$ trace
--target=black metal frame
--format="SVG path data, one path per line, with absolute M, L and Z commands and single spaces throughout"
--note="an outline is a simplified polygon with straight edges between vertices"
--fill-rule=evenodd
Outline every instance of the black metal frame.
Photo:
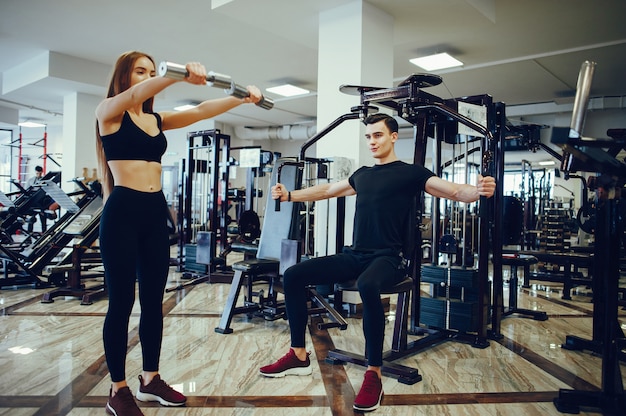
M 579 75 L 572 119 L 570 128 L 554 128 L 551 141 L 561 147 L 563 151 L 561 169 L 567 176 L 570 172 L 578 170 L 600 173 L 610 178 L 606 187 L 606 199 L 599 199 L 596 205 L 596 220 L 594 262 L 594 298 L 601 298 L 602 305 L 594 304 L 594 339 L 598 330 L 602 335 L 601 343 L 594 346 L 602 353 L 602 383 L 600 391 L 560 390 L 558 397 L 554 399 L 554 406 L 561 412 L 578 414 L 581 407 L 598 409 L 606 415 L 623 415 L 626 408 L 626 397 L 621 376 L 619 359 L 626 347 L 626 339 L 618 321 L 619 266 L 621 239 L 623 225 L 619 213 L 620 195 L 626 183 L 626 163 L 615 158 L 619 151 L 626 148 L 626 141 L 623 137 L 610 140 L 582 138 L 585 112 L 588 104 L 591 79 L 595 63 L 583 62 Z M 596 321 L 596 314 L 602 317 Z M 601 324 L 601 328 L 596 328 L 596 324 Z
M 37 239 L 31 245 L 24 247 L 14 248 L 8 245 L 0 244 L 0 256 L 5 260 L 5 277 L 0 279 L 0 287 L 28 285 L 33 285 L 38 288 L 44 288 L 60 282 L 53 276 L 46 281 L 42 280 L 44 268 L 65 248 L 74 237 L 64 232 L 80 215 L 83 209 L 89 205 L 95 198 L 99 198 L 95 190 L 91 189 L 81 182 L 78 177 L 72 180 L 82 189 L 78 191 L 67 194 L 69 196 L 81 195 L 80 199 L 75 203 L 79 210 L 75 212 L 66 211 L 62 216 Z M 7 269 L 10 263 L 18 270 L 14 271 L 14 276 L 10 277 Z M 64 263 L 71 254 L 67 254 L 59 263 Z M 45 192 L 45 189 L 38 189 L 37 192 Z
M 483 155 L 481 166 L 484 175 L 494 176 L 493 153 L 502 149 L 498 145 L 500 132 L 504 127 L 504 105 L 500 103 L 492 104 L 489 96 L 488 110 L 488 126 L 483 126 L 445 105 L 444 100 L 422 90 L 421 88 L 439 84 L 441 80 L 438 76 L 426 74 L 411 75 L 396 88 L 386 89 L 362 86 L 343 86 L 339 89 L 347 94 L 360 95 L 361 105 L 353 108 L 351 113 L 341 116 L 302 146 L 300 158 L 304 159 L 306 149 L 344 121 L 367 116 L 368 112 L 378 110 L 373 104 L 379 104 L 392 109 L 414 126 L 414 163 L 424 165 L 429 126 L 439 121 L 443 123 L 451 120 L 465 125 L 484 135 L 481 145 Z M 442 329 L 425 329 L 419 326 L 420 304 L 419 296 L 411 296 L 409 319 L 400 321 L 410 329 L 400 338 L 404 344 L 401 349 L 388 358 L 395 359 L 412 354 L 446 340 L 454 340 L 468 343 L 475 347 L 484 348 L 488 346 L 487 335 L 487 327 L 490 304 L 489 300 L 488 279 L 490 229 L 494 212 L 497 214 L 499 210 L 490 206 L 485 197 L 481 197 L 480 202 L 479 227 L 480 237 L 484 242 L 479 253 L 480 289 L 478 334 L 462 334 L 458 332 Z M 421 254 L 414 250 L 411 262 L 412 293 L 416 294 L 420 293 L 420 277 Z M 408 381 L 417 382 L 421 377 L 415 368 L 406 367 L 393 369 L 392 374 L 398 375 L 401 382 Z M 335 358 L 365 366 L 364 356 L 346 353 L 338 354 Z M 407 333 L 427 335 L 421 339 L 408 343 L 405 338 Z M 419 222 L 421 218 L 421 209 L 416 210 L 416 235 L 419 235 Z M 496 218 L 494 240 L 498 235 L 499 224 Z M 494 252 L 494 269 L 500 266 Z M 423 201 L 423 194 L 418 196 L 418 201 Z

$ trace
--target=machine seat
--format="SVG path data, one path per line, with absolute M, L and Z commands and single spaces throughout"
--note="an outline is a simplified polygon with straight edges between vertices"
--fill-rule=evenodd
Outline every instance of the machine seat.
M 232 265 L 232 269 L 236 271 L 240 271 L 246 273 L 250 273 L 256 275 L 267 273 L 278 273 L 280 261 L 269 259 L 253 258 L 251 259 L 237 262 Z
M 387 289 L 383 289 L 380 294 L 396 294 L 406 292 L 410 292 L 413 287 L 413 280 L 410 276 L 406 276 L 402 281 L 391 287 Z M 348 282 L 340 283 L 336 286 L 338 290 L 347 291 L 358 291 L 358 288 L 356 284 L 356 279 Z

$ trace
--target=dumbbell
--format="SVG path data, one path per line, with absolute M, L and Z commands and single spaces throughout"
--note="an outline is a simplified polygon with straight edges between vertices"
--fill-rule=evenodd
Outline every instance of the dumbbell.
M 207 73 L 206 81 L 210 84 L 208 85 L 211 86 L 224 89 L 225 93 L 241 99 L 249 96 L 248 90 L 244 87 L 233 82 L 230 76 L 211 71 Z M 166 61 L 162 61 L 159 66 L 159 76 L 168 77 L 173 79 L 182 80 L 189 75 L 186 66 Z M 274 104 L 273 100 L 263 96 L 259 102 L 256 105 L 268 110 L 273 108 Z

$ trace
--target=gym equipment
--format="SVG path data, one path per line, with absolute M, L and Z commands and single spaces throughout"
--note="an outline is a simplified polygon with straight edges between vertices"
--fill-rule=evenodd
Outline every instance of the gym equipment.
M 230 156 L 230 136 L 223 134 L 218 129 L 188 132 L 188 158 L 182 161 L 182 189 L 180 195 L 177 226 L 179 238 L 178 245 L 178 271 L 185 272 L 184 276 L 192 276 L 197 273 L 190 285 L 206 281 L 211 274 L 211 281 L 218 281 L 218 267 L 224 266 L 225 261 L 219 257 L 217 253 L 223 251 L 226 245 L 228 220 L 228 202 L 227 191 L 229 179 L 229 168 L 233 163 Z M 197 243 L 199 232 L 209 232 L 205 237 L 209 243 L 199 248 L 209 251 L 200 257 L 206 260 L 204 263 L 198 262 Z
M 93 250 L 91 246 L 99 236 L 99 229 L 100 219 L 103 207 L 103 202 L 101 196 L 95 196 L 88 204 L 81 209 L 79 214 L 74 216 L 62 230 L 63 234 L 72 237 L 71 251 L 58 262 L 48 268 L 50 274 L 49 279 L 60 280 L 59 276 L 66 276 L 66 283 L 63 287 L 44 293 L 41 303 L 53 303 L 55 297 L 64 296 L 81 297 L 81 305 L 91 305 L 96 298 L 107 295 L 105 282 L 87 287 L 83 282 L 84 278 L 104 277 L 103 273 L 93 273 L 87 276 L 81 273 L 102 264 L 99 250 Z M 87 254 L 91 249 L 91 253 Z
M 230 147 L 230 135 L 223 134 L 218 130 L 207 130 L 188 133 L 188 158 L 181 162 L 182 172 L 178 216 L 178 254 L 177 259 L 178 271 L 183 272 L 183 278 L 191 278 L 191 280 L 165 290 L 169 292 L 208 281 L 230 283 L 233 273 L 225 260 L 231 251 L 243 252 L 245 259 L 254 257 L 257 249 L 256 241 L 260 234 L 260 221 L 257 213 L 252 209 L 254 202 L 263 195 L 262 191 L 255 189 L 254 179 L 263 176 L 266 167 L 273 159 L 272 153 L 262 150 L 258 147 Z M 232 151 L 238 151 L 240 158 L 252 157 L 254 161 L 243 162 L 247 167 L 246 185 L 245 194 L 240 194 L 238 189 L 229 189 L 230 168 L 236 167 L 241 163 L 232 158 Z M 236 227 L 235 232 L 230 225 L 234 220 L 228 213 L 233 200 L 237 200 Z
M 497 187 L 495 197 L 489 200 L 481 196 L 476 210 L 478 225 L 474 227 L 474 221 L 468 221 L 469 207 L 459 208 L 459 203 L 445 201 L 449 207 L 450 223 L 448 234 L 441 235 L 446 228 L 434 226 L 432 232 L 431 257 L 432 264 L 422 264 L 418 281 L 430 284 L 430 295 L 418 298 L 417 310 L 413 312 L 426 327 L 415 327 L 414 334 L 429 334 L 413 344 L 416 350 L 447 340 L 466 343 L 476 348 L 485 348 L 490 345 L 487 339 L 490 307 L 489 266 L 489 251 L 493 250 L 494 281 L 498 280 L 498 271 L 501 267 L 498 257 L 501 223 L 498 192 Z M 488 94 L 443 101 L 441 105 L 446 110 L 439 110 L 434 116 L 429 113 L 432 103 L 426 106 L 421 120 L 417 113 L 414 120 L 425 129 L 430 128 L 435 140 L 433 151 L 433 172 L 443 177 L 445 166 L 464 159 L 465 165 L 465 181 L 469 181 L 468 170 L 470 154 L 480 150 L 482 155 L 479 173 L 494 177 L 499 182 L 494 163 L 502 157 L 501 144 L 505 121 L 503 103 L 495 103 Z M 431 211 L 431 224 L 440 224 L 441 208 L 439 198 L 432 198 Z M 452 145 L 453 155 L 449 163 L 442 163 L 443 145 Z M 461 111 L 465 114 L 484 115 L 480 124 L 461 115 Z M 447 254 L 446 266 L 439 266 L 440 253 Z M 464 145 L 464 152 L 457 156 L 454 154 L 456 145 Z M 478 256 L 478 265 L 475 269 L 474 251 Z M 423 150 L 419 160 L 424 164 L 425 158 Z M 456 181 L 452 166 L 452 180 Z M 485 136 L 479 142 L 480 135 Z M 469 233 L 468 225 L 473 229 Z
M 534 173 L 530 162 L 526 160 L 522 160 L 522 180 L 520 186 L 520 200 L 522 203 L 522 216 L 523 220 L 520 223 L 522 227 L 522 239 L 517 243 L 507 243 L 504 237 L 504 244 L 520 244 L 521 249 L 532 248 L 536 248 L 537 211 L 536 213 L 537 198 Z M 543 213 L 543 202 L 541 196 L 539 197 L 541 213 Z M 504 218 L 509 218 L 506 211 L 508 206 L 505 203 L 504 207 L 505 211 Z M 510 226 L 514 226 L 515 218 L 509 222 Z M 543 186 L 540 190 L 540 196 L 543 190 Z M 509 227 L 505 227 L 504 229 L 505 233 Z
M 572 118 L 570 127 L 553 127 L 551 141 L 563 150 L 561 170 L 567 174 L 578 170 L 582 171 L 599 172 L 611 178 L 606 187 L 603 199 L 599 200 L 596 209 L 596 217 L 593 282 L 594 304 L 594 339 L 597 330 L 600 336 L 593 342 L 581 342 L 582 346 L 602 354 L 602 382 L 600 391 L 560 390 L 558 397 L 554 399 L 554 406 L 562 413 L 579 413 L 581 407 L 598 409 L 605 414 L 622 414 L 626 408 L 626 398 L 620 371 L 619 358 L 624 355 L 626 339 L 618 321 L 619 265 L 621 235 L 623 231 L 622 220 L 619 214 L 619 193 L 626 183 L 626 164 L 615 157 L 619 151 L 626 148 L 626 139 L 609 140 L 586 138 L 582 136 L 585 112 L 589 101 L 589 91 L 595 66 L 594 62 L 585 61 L 582 65 L 579 74 Z M 564 347 L 573 347 L 573 339 L 569 338 Z
M 286 208 L 280 211 L 275 211 L 272 199 L 268 197 L 257 253 L 255 258 L 234 263 L 232 267 L 234 272 L 227 300 L 218 326 L 214 330 L 225 335 L 234 332 L 230 326 L 233 315 L 245 313 L 248 317 L 261 316 L 269 321 L 284 317 L 284 305 L 278 299 L 278 293 L 282 289 L 279 279 L 281 267 L 286 267 L 283 263 L 288 260 L 282 258 L 282 246 L 285 241 L 296 241 L 298 234 L 298 211 L 295 204 L 291 202 L 284 203 Z M 282 182 L 290 189 L 297 189 L 301 180 L 299 170 L 294 165 L 288 165 L 294 159 L 282 158 L 276 161 L 268 189 L 268 195 L 272 185 L 277 184 L 279 168 L 282 173 Z M 253 285 L 259 281 L 266 282 L 268 286 L 267 294 L 263 291 L 254 291 Z M 243 306 L 238 306 L 240 291 L 245 284 L 246 292 L 244 296 Z M 258 301 L 254 301 L 254 296 L 258 297 Z
M 387 295 L 396 294 L 398 297 L 396 305 L 396 318 L 394 322 L 394 328 L 390 350 L 383 353 L 383 364 L 381 370 L 384 374 L 390 374 L 396 376 L 399 382 L 410 385 L 415 384 L 423 379 L 418 369 L 394 363 L 392 362 L 415 352 L 409 348 L 408 337 L 408 319 L 411 293 L 413 285 L 413 280 L 410 275 L 407 275 L 404 280 L 389 289 L 381 291 L 381 295 Z M 366 355 L 362 355 L 338 349 L 333 349 L 328 351 L 326 362 L 333 364 L 339 364 L 347 362 L 367 367 L 367 359 Z M 340 291 L 358 291 L 358 289 L 354 284 L 350 286 L 341 285 Z
M 412 270 L 417 266 L 411 264 L 412 259 L 420 259 L 415 253 L 415 237 L 417 230 L 414 218 L 416 207 L 410 211 L 407 221 L 405 244 L 403 251 L 406 270 L 405 278 L 400 282 L 389 289 L 381 291 L 381 295 L 397 294 L 396 313 L 394 324 L 394 328 L 390 350 L 383 352 L 383 364 L 381 370 L 384 374 L 397 376 L 398 381 L 404 384 L 412 385 L 422 380 L 418 369 L 392 362 L 415 352 L 411 349 L 408 341 L 409 325 L 409 311 L 411 295 L 413 288 Z M 367 367 L 367 351 L 362 355 L 338 349 L 333 349 L 328 351 L 326 362 L 333 364 L 342 364 L 348 362 Z M 342 291 L 359 291 L 355 281 L 337 285 L 334 297 L 335 308 L 342 308 Z M 339 319 L 331 311 L 331 315 L 337 323 L 342 323 Z
M 238 169 L 245 169 L 246 175 L 245 189 L 231 188 L 228 189 L 228 199 L 236 205 L 236 211 L 235 218 L 238 224 L 243 212 L 248 211 L 258 212 L 259 208 L 258 204 L 259 198 L 263 197 L 263 187 L 259 184 L 261 178 L 265 178 L 267 172 L 274 160 L 274 155 L 271 151 L 264 150 L 259 146 L 244 146 L 240 147 L 231 147 L 231 153 L 236 161 L 235 166 Z
M 517 300 L 518 294 L 518 284 L 519 280 L 518 275 L 518 267 L 522 267 L 524 271 L 524 278 L 527 280 L 530 272 L 530 266 L 539 262 L 536 256 L 520 254 L 518 255 L 504 255 L 502 258 L 502 266 L 510 266 L 509 293 L 509 299 L 508 308 L 505 308 L 503 312 L 502 317 L 518 314 L 524 317 L 530 317 L 536 320 L 544 321 L 548 319 L 546 312 L 540 311 L 534 311 L 529 309 L 519 308 Z
M 230 76 L 211 71 L 207 73 L 206 79 L 210 86 L 223 89 L 226 94 L 240 98 L 244 98 L 249 96 L 248 90 L 244 87 L 233 82 Z M 185 66 L 171 62 L 166 61 L 162 61 L 159 66 L 159 75 L 165 77 L 181 80 L 188 76 L 188 73 Z M 264 96 L 256 105 L 267 110 L 272 109 L 274 105 L 273 100 Z
M 430 327 L 440 328 L 448 331 L 453 329 L 465 332 L 472 332 L 477 331 L 477 312 L 476 303 L 478 299 L 476 291 L 477 274 L 475 269 L 471 268 L 453 266 L 452 256 L 458 256 L 458 244 L 454 235 L 444 234 L 439 241 L 439 252 L 444 254 L 446 258 L 443 263 L 444 267 L 440 267 L 437 263 L 422 265 L 422 283 L 428 283 L 430 287 L 429 296 L 421 296 L 421 322 L 425 323 Z
M 593 285 L 593 273 L 594 257 L 593 253 L 577 252 L 568 251 L 566 252 L 554 252 L 539 250 L 519 251 L 519 255 L 530 255 L 536 257 L 540 263 L 553 265 L 557 270 L 542 272 L 543 271 L 530 272 L 528 278 L 525 277 L 524 286 L 529 287 L 529 279 L 563 283 L 563 290 L 562 299 L 571 300 L 571 291 L 574 286 L 579 285 L 584 285 L 588 286 Z M 588 273 L 586 277 L 578 270 L 586 269 Z
M 396 111 L 398 115 L 414 125 L 415 146 L 414 163 L 424 164 L 427 137 L 439 125 L 439 137 L 453 137 L 452 131 L 458 132 L 459 125 L 468 127 L 483 136 L 482 144 L 482 173 L 492 176 L 492 165 L 497 135 L 493 131 L 502 131 L 504 111 L 504 104 L 492 104 L 490 97 L 477 97 L 474 101 L 483 101 L 487 108 L 487 127 L 461 114 L 449 106 L 440 98 L 422 91 L 421 88 L 441 83 L 441 78 L 435 75 L 423 74 L 414 74 L 401 83 L 397 88 L 387 89 L 364 86 L 345 85 L 340 87 L 341 92 L 360 96 L 361 105 L 353 107 L 350 113 L 339 117 L 327 127 L 319 132 L 301 147 L 300 160 L 304 160 L 305 150 L 344 121 L 366 117 L 369 112 L 374 112 L 379 109 L 371 104 L 379 104 Z M 447 339 L 456 339 L 481 348 L 486 347 L 487 319 L 489 308 L 488 279 L 490 216 L 499 209 L 492 210 L 485 197 L 481 197 L 479 217 L 479 265 L 476 285 L 478 293 L 476 320 L 477 331 L 472 334 L 438 328 L 431 329 L 429 335 L 411 343 L 402 349 L 402 355 L 406 356 Z M 404 317 L 409 323 L 409 331 L 414 334 L 419 333 L 423 328 L 419 326 L 420 318 L 420 296 L 412 296 L 408 317 Z M 417 250 L 413 250 L 411 261 L 411 281 L 413 294 L 420 293 L 421 270 L 419 266 L 421 255 L 417 256 Z M 422 219 L 421 210 L 423 195 L 419 195 L 415 218 Z M 498 245 L 496 239 L 498 232 L 494 233 L 494 245 Z M 450 105 L 456 105 L 456 100 L 451 100 Z M 494 251 L 494 268 L 497 261 Z
M 64 253 L 68 244 L 77 237 L 68 231 L 71 224 L 76 222 L 84 209 L 101 196 L 94 189 L 101 189 L 96 186 L 90 188 L 83 184 L 78 177 L 72 180 L 80 186 L 81 190 L 70 195 L 82 195 L 75 204 L 58 186 L 51 182 L 46 184 L 36 192 L 49 192 L 60 205 L 65 213 L 44 233 L 38 238 L 27 246 L 12 246 L 4 244 L 0 245 L 0 254 L 5 261 L 5 277 L 0 280 L 0 287 L 32 284 L 36 287 L 48 287 L 53 284 L 60 285 L 65 284 L 65 276 L 49 272 L 48 268 L 57 265 L 66 264 L 71 261 L 72 250 Z M 9 267 L 14 268 L 14 276 L 9 277 Z
M 545 312 L 519 308 L 517 305 L 517 300 L 519 279 L 517 273 L 519 267 L 523 268 L 525 281 L 529 280 L 530 270 L 530 266 L 539 262 L 538 258 L 532 255 L 515 253 L 502 255 L 502 266 L 510 266 L 509 291 L 509 304 L 507 308 L 503 307 L 501 315 L 497 314 L 500 319 L 513 315 L 519 315 L 541 321 L 547 320 L 548 316 Z M 524 207 L 521 199 L 513 196 L 505 196 L 502 206 L 503 210 L 502 217 L 507 219 L 507 226 L 503 230 L 502 243 L 505 245 L 520 245 L 524 248 L 524 242 L 526 238 L 525 226 Z M 492 335 L 495 337 L 501 337 L 499 321 L 492 328 Z M 501 298 L 505 295 L 501 293 L 497 298 Z M 497 287 L 504 289 L 501 284 Z
M 7 197 L 18 195 L 16 199 L 12 202 L 13 209 L 5 210 L 0 213 L 0 241 L 4 244 L 14 245 L 12 236 L 18 233 L 18 232 L 32 238 L 38 237 L 23 227 L 24 224 L 34 221 L 33 217 L 43 210 L 47 209 L 54 200 L 46 189 L 46 184 L 51 184 L 47 189 L 49 190 L 53 188 L 52 184 L 58 184 L 60 180 L 60 172 L 50 172 L 41 179 L 39 183 L 28 188 L 24 188 L 18 181 L 12 179 L 12 183 L 18 187 L 19 191 L 15 193 L 6 194 Z
M 503 207 L 504 210 L 503 217 L 507 219 L 507 225 L 509 226 L 503 228 L 503 245 L 515 245 L 522 244 L 524 237 L 524 231 L 525 231 L 523 219 L 524 211 L 523 204 L 521 199 L 513 196 L 504 196 Z

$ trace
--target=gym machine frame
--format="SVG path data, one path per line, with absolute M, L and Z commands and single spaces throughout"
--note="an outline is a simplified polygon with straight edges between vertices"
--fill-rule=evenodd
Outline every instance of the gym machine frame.
M 386 89 L 374 87 L 347 85 L 340 86 L 340 91 L 348 94 L 360 96 L 361 105 L 351 108 L 351 113 L 342 115 L 304 144 L 301 149 L 300 160 L 305 160 L 305 150 L 345 121 L 367 117 L 369 112 L 375 112 L 379 109 L 371 104 L 376 103 L 396 111 L 399 116 L 408 121 L 414 126 L 414 140 L 415 144 L 414 163 L 424 165 L 425 155 L 429 123 L 438 117 L 443 121 L 456 121 L 484 135 L 481 145 L 483 151 L 481 164 L 483 175 L 493 176 L 493 152 L 502 148 L 496 148 L 497 141 L 492 133 L 497 125 L 502 124 L 501 117 L 496 123 L 495 112 L 488 117 L 489 127 L 483 126 L 445 105 L 443 100 L 422 90 L 421 88 L 438 85 L 442 81 L 439 76 L 428 74 L 414 74 L 401 83 L 397 88 Z M 480 197 L 479 236 L 483 241 L 479 255 L 479 298 L 478 331 L 475 335 L 442 330 L 432 331 L 427 337 L 411 342 L 385 359 L 391 361 L 417 352 L 447 339 L 455 339 L 482 348 L 489 346 L 486 339 L 489 310 L 488 278 L 489 254 L 489 232 L 494 209 L 489 206 L 485 197 Z M 411 260 L 411 275 L 413 282 L 409 328 L 409 333 L 418 334 L 424 329 L 419 326 L 420 303 L 419 298 L 421 274 L 421 256 L 417 256 L 418 250 L 414 250 Z M 500 210 L 495 206 L 496 219 L 494 240 L 497 238 L 501 220 Z M 415 235 L 419 235 L 419 223 L 421 219 L 421 208 L 416 213 L 416 231 Z M 500 253 L 494 253 L 494 269 L 498 269 Z M 404 370 L 417 371 L 400 365 L 404 368 L 397 369 L 400 373 Z M 418 201 L 423 200 L 423 194 L 418 196 Z M 503 115 L 503 104 L 499 108 Z M 342 319 L 340 314 L 336 319 Z M 497 241 L 494 250 L 498 247 Z
M 482 154 L 481 167 L 483 175 L 493 176 L 493 154 L 499 141 L 493 137 L 499 137 L 492 133 L 501 122 L 496 120 L 496 106 L 488 105 L 487 126 L 482 125 L 459 113 L 450 107 L 456 100 L 448 102 L 421 89 L 442 83 L 441 77 L 430 74 L 413 74 L 395 88 L 386 89 L 358 86 L 343 86 L 344 92 L 360 94 L 362 105 L 376 103 L 395 110 L 399 116 L 406 120 L 414 126 L 414 163 L 424 165 L 426 157 L 426 151 L 429 128 L 434 124 L 449 125 L 450 121 L 459 123 L 472 129 L 483 135 L 481 143 Z M 447 339 L 453 339 L 483 348 L 487 346 L 486 331 L 489 306 L 488 279 L 490 217 L 494 214 L 489 203 L 497 201 L 497 197 L 489 201 L 484 197 L 480 197 L 479 238 L 481 240 L 478 263 L 480 300 L 479 298 L 478 329 L 476 334 L 461 334 L 453 331 L 443 330 L 430 331 L 430 335 L 414 342 L 408 347 L 405 355 L 413 353 Z M 411 312 L 410 327 L 413 334 L 421 333 L 423 329 L 419 326 L 420 306 L 419 296 L 413 296 L 411 303 Z M 413 294 L 420 293 L 421 273 L 420 267 L 414 267 L 412 271 L 414 283 Z M 415 251 L 412 261 L 413 266 L 422 264 Z M 494 238 L 498 236 L 498 223 L 497 217 L 494 226 Z M 421 208 L 416 213 L 418 228 L 421 218 Z M 497 255 L 494 251 L 494 269 L 497 269 Z M 437 256 L 436 249 L 433 253 L 433 259 Z M 423 194 L 417 197 L 423 201 Z M 500 211 L 496 207 L 495 216 Z M 485 103 L 489 103 L 489 99 L 485 98 Z
M 184 271 L 189 254 L 187 249 L 193 241 L 194 231 L 193 203 L 194 185 L 194 174 L 198 172 L 207 174 L 210 197 L 206 202 L 209 225 L 208 241 L 196 241 L 196 263 L 206 265 L 204 272 L 191 280 L 174 288 L 167 288 L 167 292 L 208 281 L 217 278 L 215 259 L 217 258 L 218 237 L 223 250 L 224 243 L 227 233 L 226 217 L 228 208 L 227 200 L 228 170 L 230 163 L 230 136 L 223 134 L 217 129 L 192 132 L 188 133 L 188 158 L 183 163 L 182 181 L 184 188 L 180 194 L 178 217 L 178 271 Z M 194 152 L 205 148 L 209 154 L 210 160 L 195 157 Z M 200 137 L 200 143 L 195 142 Z M 218 204 L 220 197 L 222 204 Z
M 626 163 L 615 158 L 620 149 L 626 149 L 626 140 L 591 139 L 582 136 L 585 114 L 589 100 L 589 94 L 595 63 L 587 61 L 582 64 L 579 74 L 572 118 L 570 128 L 554 126 L 551 141 L 563 149 L 561 170 L 566 173 L 578 170 L 598 172 L 611 178 L 612 187 L 607 187 L 607 199 L 598 202 L 596 209 L 597 224 L 595 234 L 594 269 L 594 299 L 601 298 L 603 303 L 594 303 L 594 317 L 598 314 L 602 316 L 602 339 L 599 349 L 602 355 L 602 383 L 600 391 L 559 390 L 559 396 L 553 400 L 558 412 L 578 414 L 581 407 L 598 409 L 606 415 L 622 415 L 626 406 L 626 400 L 620 371 L 619 356 L 626 347 L 626 339 L 618 321 L 619 258 L 623 223 L 619 214 L 620 192 L 624 192 L 626 181 Z M 596 331 L 594 319 L 594 335 Z
M 74 237 L 64 231 L 80 216 L 83 210 L 99 197 L 94 190 L 90 189 L 81 182 L 79 178 L 72 179 L 82 190 L 68 194 L 66 194 L 51 181 L 43 181 L 39 187 L 48 194 L 65 209 L 66 213 L 60 218 L 32 244 L 19 252 L 8 246 L 0 245 L 0 251 L 4 257 L 19 269 L 24 274 L 9 278 L 8 276 L 0 280 L 1 287 L 31 284 L 38 288 L 43 287 L 49 287 L 52 283 L 56 284 L 61 283 L 52 273 L 47 282 L 42 280 L 44 270 L 59 254 Z M 64 256 L 57 264 L 65 264 L 70 257 L 70 253 Z M 68 197 L 76 195 L 84 195 L 75 203 Z

